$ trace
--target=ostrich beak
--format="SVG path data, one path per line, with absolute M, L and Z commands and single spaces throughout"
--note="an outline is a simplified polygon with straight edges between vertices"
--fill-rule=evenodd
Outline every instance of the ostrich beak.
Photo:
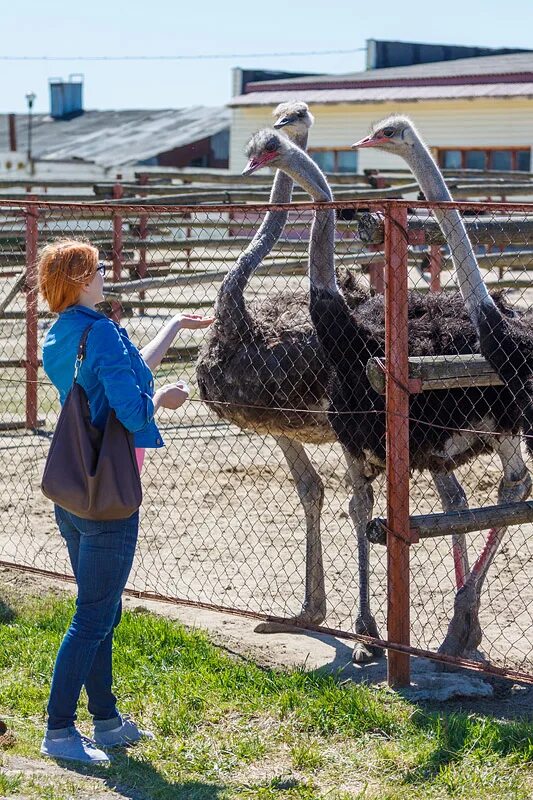
M 246 166 L 241 173 L 244 177 L 250 175 L 258 169 L 260 168 L 260 164 L 258 162 L 256 158 L 250 158 Z
M 282 128 L 283 127 L 294 122 L 294 118 L 290 116 L 287 115 L 280 118 L 274 123 L 273 127 L 276 129 Z
M 250 175 L 260 168 L 267 166 L 270 161 L 277 157 L 278 153 L 277 150 L 273 152 L 269 152 L 263 153 L 259 156 L 255 157 L 251 157 L 248 162 L 241 174 L 244 176 Z
M 373 134 L 371 134 L 358 141 L 351 145 L 351 149 L 356 149 L 365 147 L 369 147 L 376 146 L 377 143 L 375 139 Z

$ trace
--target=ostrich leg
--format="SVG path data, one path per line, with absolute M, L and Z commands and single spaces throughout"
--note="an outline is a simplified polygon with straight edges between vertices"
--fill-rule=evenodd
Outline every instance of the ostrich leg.
M 294 625 L 319 624 L 326 618 L 326 600 L 320 526 L 320 519 L 324 496 L 324 487 L 323 482 L 311 463 L 301 442 L 284 437 L 276 437 L 276 441 L 282 450 L 294 480 L 306 518 L 306 560 L 305 593 L 302 610 L 296 617 L 287 619 L 285 623 L 269 622 L 260 623 L 254 630 L 259 633 L 281 632 L 286 625 L 290 630 L 294 630 Z
M 446 512 L 467 509 L 469 505 L 463 488 L 453 473 L 430 472 L 440 497 L 443 510 Z M 452 550 L 454 563 L 456 586 L 458 590 L 462 588 L 469 572 L 469 567 L 465 535 L 453 533 L 452 538 Z
M 368 474 L 368 465 L 352 456 L 343 447 L 348 469 L 348 475 L 350 480 L 352 496 L 349 503 L 349 512 L 356 531 L 358 551 L 359 607 L 354 632 L 380 638 L 375 620 L 370 610 L 369 595 L 369 542 L 366 535 L 367 524 L 371 518 L 374 500 L 372 482 L 377 473 Z M 381 656 L 383 652 L 381 648 L 372 647 L 359 642 L 354 647 L 352 658 L 357 663 L 364 663 Z
M 480 598 L 484 580 L 506 532 L 507 528 L 494 528 L 489 531 L 483 550 L 473 566 L 463 586 L 458 592 L 455 599 L 453 616 L 444 640 L 438 651 L 451 655 L 470 657 L 476 657 L 476 651 L 482 640 L 482 631 L 479 621 Z M 530 475 L 522 456 L 520 448 L 520 436 L 507 436 L 500 438 L 496 436 L 492 446 L 501 459 L 503 470 L 503 478 L 499 486 L 498 499 L 500 503 L 518 502 L 526 499 L 530 494 L 532 485 Z

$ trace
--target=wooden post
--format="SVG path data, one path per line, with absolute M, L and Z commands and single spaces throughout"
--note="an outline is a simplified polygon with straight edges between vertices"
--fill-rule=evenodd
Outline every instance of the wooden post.
M 385 244 L 386 262 L 385 285 L 385 352 L 387 369 L 386 390 L 386 416 L 387 548 L 388 602 L 387 623 L 389 640 L 404 645 L 410 645 L 409 540 L 409 426 L 408 355 L 408 294 L 407 267 L 408 251 L 407 210 L 405 206 L 391 202 L 386 211 L 385 222 Z M 392 687 L 401 687 L 410 685 L 410 659 L 408 654 L 389 650 L 388 656 L 388 684 Z
M 369 279 L 371 287 L 376 293 L 383 294 L 384 292 L 384 278 L 385 264 L 384 260 L 376 258 L 377 259 L 371 261 L 368 266 Z M 372 245 L 369 249 L 380 252 L 383 248 L 379 245 Z
M 113 251 L 112 255 L 113 267 L 113 282 L 119 282 L 121 278 L 122 268 L 122 216 L 115 212 L 113 215 Z M 111 317 L 115 322 L 120 322 L 122 314 L 122 308 L 119 301 L 113 300 Z M 113 187 L 113 199 L 120 199 L 123 195 L 123 188 L 120 183 L 122 175 L 118 173 L 117 182 Z
M 29 205 L 26 210 L 26 229 L 25 234 L 26 256 L 26 279 L 25 283 L 26 295 L 26 357 L 25 361 L 26 375 L 26 381 L 25 428 L 34 430 L 37 426 L 37 412 L 38 348 L 37 335 L 38 309 L 37 286 L 37 267 L 36 263 L 38 242 L 38 208 Z
M 442 266 L 442 252 L 440 246 L 436 245 L 430 245 L 430 290 L 433 292 L 437 292 L 441 290 L 441 282 L 440 277 Z

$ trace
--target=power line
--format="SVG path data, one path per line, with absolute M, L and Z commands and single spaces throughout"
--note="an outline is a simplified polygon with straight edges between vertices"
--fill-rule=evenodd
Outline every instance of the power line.
M 125 55 L 109 56 L 30 56 L 0 55 L 0 61 L 123 61 L 155 61 L 200 60 L 243 59 L 270 57 L 289 57 L 310 56 L 343 55 L 365 51 L 367 47 L 361 47 L 350 49 L 277 52 L 253 53 L 238 53 L 224 54 L 220 53 L 191 55 L 187 54 L 165 55 L 135 55 L 129 56 Z

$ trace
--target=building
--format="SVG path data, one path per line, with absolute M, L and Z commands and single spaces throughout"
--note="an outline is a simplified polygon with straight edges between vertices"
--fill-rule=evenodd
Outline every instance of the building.
M 82 94 L 80 81 L 50 81 L 50 114 L 18 115 L 0 114 L 0 172 L 13 174 L 27 172 L 31 122 L 31 155 L 36 173 L 96 173 L 120 169 L 126 172 L 139 165 L 178 167 L 198 167 L 227 168 L 229 152 L 229 131 L 230 113 L 227 108 L 198 106 L 179 109 L 145 110 L 84 110 L 82 106 Z
M 230 171 L 239 172 L 245 164 L 244 148 L 253 131 L 271 124 L 273 110 L 278 103 L 292 99 L 307 101 L 315 117 L 315 124 L 310 133 L 309 151 L 326 172 L 361 171 L 367 168 L 398 168 L 406 165 L 396 157 L 375 149 L 351 151 L 349 146 L 368 132 L 372 123 L 392 113 L 406 114 L 413 119 L 443 167 L 481 169 L 530 170 L 533 141 L 533 52 L 525 51 L 369 70 L 345 75 L 327 75 L 248 83 L 243 93 L 234 97 L 229 104 L 232 112 L 230 159 Z

